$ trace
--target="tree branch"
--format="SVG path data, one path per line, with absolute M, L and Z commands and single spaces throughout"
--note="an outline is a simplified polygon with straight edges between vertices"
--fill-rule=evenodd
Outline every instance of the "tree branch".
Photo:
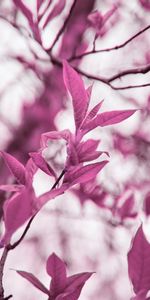
M 150 65 L 146 65 L 146 66 L 139 68 L 128 69 L 123 71 L 119 73 L 114 75 L 108 79 L 108 83 L 109 82 L 115 81 L 115 80 L 125 76 L 127 75 L 140 74 L 145 74 L 149 72 L 150 70 Z
M 77 0 L 74 0 L 70 8 L 70 10 L 65 21 L 64 22 L 62 26 L 58 32 L 51 46 L 48 50 L 45 51 L 50 52 L 53 50 L 53 49 L 55 45 L 58 41 L 60 37 L 64 31 L 72 14 L 73 11 Z
M 118 50 L 124 47 L 134 40 L 136 38 L 142 34 L 149 29 L 150 29 L 150 25 L 147 26 L 143 29 L 138 32 L 134 35 L 129 38 L 129 39 L 122 43 L 118 45 L 108 48 L 101 49 L 99 50 L 95 50 L 93 49 L 89 51 L 85 52 L 75 56 L 70 57 L 68 61 L 70 61 L 83 58 L 83 57 L 93 54 L 101 53 L 105 52 L 109 52 L 113 51 Z

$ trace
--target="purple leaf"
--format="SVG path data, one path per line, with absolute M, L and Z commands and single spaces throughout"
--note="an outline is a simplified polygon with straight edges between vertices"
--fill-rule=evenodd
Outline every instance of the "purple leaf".
M 65 287 L 66 283 L 66 267 L 64 262 L 54 253 L 51 255 L 50 255 L 47 261 L 46 268 L 47 272 L 52 278 L 50 286 L 50 291 L 52 295 L 57 295 L 63 291 Z
M 74 290 L 69 292 L 65 292 L 65 293 L 61 294 L 55 298 L 57 299 L 55 300 L 77 300 L 79 298 L 81 291 L 83 287 L 82 285 L 78 287 Z
M 89 122 L 84 126 L 84 130 L 85 128 L 87 132 L 94 129 L 95 128 L 99 126 L 104 127 L 104 126 L 116 124 L 121 122 L 133 115 L 137 110 L 117 110 L 119 111 L 114 111 L 106 112 L 99 114 L 90 122 Z
M 104 100 L 103 100 L 96 105 L 94 107 L 88 114 L 83 122 L 83 123 L 81 127 L 82 128 L 84 129 L 84 125 L 87 124 L 89 123 L 87 122 L 89 122 L 96 116 L 102 105 Z
M 137 294 L 141 292 L 143 290 L 148 291 L 150 288 L 150 245 L 146 239 L 143 231 L 142 226 L 140 226 L 133 240 L 132 246 L 128 254 L 128 268 L 129 276 L 132 282 L 134 291 Z
M 49 291 L 36 277 L 31 273 L 24 271 L 17 270 L 17 273 L 27 280 L 28 281 L 38 289 L 41 290 L 41 291 L 49 296 Z
M 50 21 L 59 15 L 60 15 L 64 8 L 66 3 L 66 0 L 59 0 L 56 5 L 55 5 L 53 9 L 48 15 L 42 27 L 43 27 L 43 29 L 45 28 Z
M 38 198 L 36 202 L 36 208 L 38 212 L 44 204 L 53 199 L 64 193 L 68 188 L 69 186 L 68 184 L 64 184 L 59 188 L 53 189 L 49 191 L 38 197 Z
M 81 273 L 79 274 L 73 275 L 67 278 L 67 285 L 63 293 L 57 297 L 56 296 L 56 300 L 77 300 L 79 297 L 82 289 L 85 283 L 90 277 L 93 273 L 87 272 L 83 273 Z
M 34 162 L 36 166 L 42 170 L 42 171 L 51 176 L 57 177 L 56 176 L 56 175 L 54 171 L 51 166 L 48 165 L 40 153 L 36 152 L 32 152 L 31 154 L 30 152 L 30 155 Z
M 33 161 L 31 157 L 27 162 L 25 169 L 26 185 L 30 187 L 31 185 L 32 187 L 33 178 L 37 170 L 37 167 Z
M 137 213 L 133 211 L 134 209 L 135 201 L 134 196 L 132 193 L 124 202 L 122 206 L 118 208 L 118 213 L 122 221 L 126 218 L 135 218 L 137 215 Z
M 97 148 L 100 142 L 100 140 L 89 139 L 86 141 L 81 143 L 77 146 L 77 150 L 79 157 L 84 157 L 85 154 L 94 152 Z
M 66 88 L 70 93 L 73 102 L 74 116 L 76 127 L 77 130 L 80 126 L 85 116 L 87 107 L 88 99 L 87 95 L 83 82 L 81 78 L 73 68 L 65 61 L 63 63 L 63 75 L 64 81 Z
M 106 152 L 98 151 L 96 151 L 92 153 L 86 153 L 85 156 L 84 156 L 80 158 L 80 162 L 83 162 L 92 161 L 100 157 L 100 155 L 101 155 Z
M 0 152 L 0 153 L 9 169 L 19 183 L 24 185 L 25 183 L 25 169 L 23 165 L 16 159 L 11 155 L 5 152 L 1 151 Z
M 6 201 L 5 200 L 4 209 L 4 216 L 5 232 L 4 236 L 1 241 L 1 245 L 5 245 L 9 242 L 12 235 L 17 229 L 21 226 L 31 217 L 33 212 L 33 208 L 32 206 L 33 202 L 34 194 L 29 193 L 24 187 L 20 192 L 14 194 L 11 198 Z
M 68 130 L 64 130 L 62 131 L 55 131 L 47 132 L 41 135 L 41 143 L 42 149 L 43 149 L 48 146 L 48 141 L 50 140 L 61 139 L 61 138 L 67 141 L 68 143 L 68 139 L 69 140 L 71 136 L 71 132 Z
M 96 177 L 96 176 L 108 162 L 109 161 L 103 161 L 101 162 L 95 163 L 81 167 L 74 168 L 72 172 L 72 170 L 67 172 L 65 178 L 64 177 L 64 182 L 69 182 L 70 185 L 73 185 L 79 183 L 83 183 L 88 181 L 91 180 Z
M 68 291 L 66 292 L 74 290 L 79 287 L 84 285 L 86 281 L 90 278 L 93 273 L 94 272 L 83 272 L 85 273 L 81 273 L 77 274 L 67 277 L 67 283 L 65 291 Z

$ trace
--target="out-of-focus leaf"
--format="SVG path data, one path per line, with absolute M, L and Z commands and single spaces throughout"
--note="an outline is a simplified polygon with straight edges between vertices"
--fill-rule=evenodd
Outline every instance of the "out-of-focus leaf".
M 142 227 L 143 226 L 140 226 L 133 240 L 132 246 L 128 254 L 128 268 L 129 276 L 133 285 L 133 287 L 135 294 L 139 294 L 142 290 L 146 291 L 150 290 L 150 245 L 145 237 Z
M 52 10 L 48 15 L 42 27 L 43 27 L 43 29 L 46 27 L 49 22 L 59 15 L 60 15 L 64 8 L 66 3 L 66 0 L 59 0 L 56 4 Z

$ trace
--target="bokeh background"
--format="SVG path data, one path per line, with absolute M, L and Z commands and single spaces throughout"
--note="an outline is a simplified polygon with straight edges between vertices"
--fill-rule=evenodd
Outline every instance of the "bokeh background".
M 90 271 L 96 272 L 86 284 L 80 296 L 81 300 L 97 300 L 101 299 L 112 300 L 125 300 L 130 298 L 133 293 L 127 270 L 127 253 L 129 249 L 131 240 L 140 223 L 143 222 L 146 233 L 149 234 L 150 194 L 149 181 L 150 159 L 150 86 L 146 87 L 114 90 L 105 83 L 82 76 L 86 87 L 93 83 L 91 107 L 104 98 L 102 111 L 135 108 L 140 110 L 130 118 L 118 125 L 97 129 L 86 136 L 101 140 L 100 150 L 108 151 L 110 155 L 110 161 L 97 178 L 97 183 L 100 188 L 100 193 L 93 198 L 85 194 L 78 198 L 79 190 L 78 186 L 47 204 L 40 212 L 34 221 L 24 241 L 13 251 L 9 255 L 5 268 L 4 283 L 6 295 L 12 293 L 15 300 L 24 299 L 47 299 L 42 294 L 17 274 L 13 269 L 32 271 L 45 285 L 49 286 L 49 279 L 45 270 L 45 263 L 48 256 L 53 252 L 60 256 L 66 263 L 68 270 L 68 274 Z M 36 151 L 40 146 L 40 136 L 43 132 L 68 128 L 73 131 L 74 125 L 71 99 L 65 89 L 62 77 L 62 69 L 49 58 L 48 51 L 64 21 L 73 2 L 68 0 L 62 13 L 48 23 L 46 27 L 42 28 L 47 15 L 53 8 L 57 1 L 43 1 L 40 13 L 46 9 L 44 17 L 39 24 L 42 40 L 42 46 L 36 39 L 26 18 L 17 5 L 17 1 L 1 0 L 0 7 L 0 149 L 9 152 L 23 163 L 27 161 L 29 152 Z M 150 5 L 149 1 L 139 0 L 127 1 L 95 0 L 77 0 L 73 13 L 63 33 L 53 49 L 53 55 L 59 60 L 63 58 L 68 59 L 76 54 L 92 49 L 96 28 L 89 22 L 88 15 L 96 9 L 104 16 L 108 11 L 115 9 L 113 13 L 104 25 L 96 42 L 96 49 L 103 49 L 119 45 L 141 30 L 149 24 Z M 108 78 L 126 69 L 142 68 L 150 64 L 150 35 L 148 29 L 127 45 L 118 50 L 89 55 L 77 60 L 71 60 L 70 64 L 89 74 Z M 50 161 L 55 161 L 58 173 L 61 171 L 65 158 L 65 148 L 63 143 L 50 143 L 47 154 Z M 150 82 L 149 73 L 143 74 L 139 73 L 122 77 L 114 81 L 114 87 L 120 87 L 131 85 L 142 85 Z M 36 174 L 34 180 L 34 188 L 38 195 L 48 190 L 52 183 L 50 178 L 40 170 Z M 13 180 L 1 159 L 0 164 L 0 180 L 1 184 L 11 183 Z M 3 231 L 2 205 L 8 195 L 1 191 L 0 205 L 1 231 Z M 23 2 L 31 10 L 36 18 L 37 14 L 35 0 Z M 23 227 L 14 236 L 14 241 L 22 233 Z M 103 199 L 107 205 L 102 207 Z M 103 153 L 103 159 L 108 158 Z

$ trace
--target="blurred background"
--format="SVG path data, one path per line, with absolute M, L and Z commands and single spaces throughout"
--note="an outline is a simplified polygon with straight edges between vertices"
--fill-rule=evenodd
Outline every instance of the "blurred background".
M 90 106 L 92 107 L 101 100 L 105 99 L 101 111 L 138 108 L 139 112 L 120 124 L 96 129 L 86 136 L 101 140 L 99 150 L 109 151 L 110 161 L 93 183 L 91 193 L 77 185 L 66 193 L 44 206 L 34 221 L 31 228 L 23 242 L 13 251 L 9 255 L 5 269 L 4 282 L 6 295 L 12 293 L 15 300 L 25 297 L 29 300 L 39 298 L 43 300 L 47 298 L 18 275 L 12 269 L 25 270 L 34 273 L 45 285 L 49 286 L 49 279 L 45 270 L 45 263 L 48 256 L 53 252 L 60 256 L 66 263 L 69 274 L 90 271 L 96 272 L 86 284 L 80 296 L 81 300 L 98 300 L 102 299 L 111 300 L 129 300 L 133 292 L 129 281 L 127 267 L 127 253 L 129 249 L 131 240 L 140 223 L 143 222 L 146 233 L 150 236 L 149 227 L 150 201 L 150 181 L 149 177 L 150 163 L 150 86 L 136 88 L 132 86 L 150 84 L 150 76 L 148 72 L 139 71 L 150 65 L 150 37 L 149 30 L 145 31 L 126 45 L 117 50 L 90 54 L 85 56 L 79 54 L 92 50 L 94 39 L 96 50 L 105 49 L 120 45 L 149 25 L 150 4 L 148 0 L 119 1 L 103 0 L 97 0 L 76 1 L 70 17 L 59 39 L 52 48 L 52 53 L 56 60 L 52 60 L 51 47 L 59 30 L 63 25 L 74 1 L 70 0 L 65 0 L 63 9 L 55 16 L 52 10 L 59 1 L 38 1 L 34 0 L 22 1 L 32 14 L 33 18 L 19 5 L 20 1 L 14 0 L 0 0 L 0 140 L 0 150 L 4 150 L 13 155 L 23 163 L 27 161 L 29 152 L 37 151 L 40 147 L 40 135 L 45 132 L 55 130 L 61 130 L 67 128 L 73 131 L 74 125 L 71 99 L 65 89 L 62 76 L 62 69 L 58 62 L 64 58 L 70 61 L 71 65 L 92 76 L 82 76 L 86 87 L 93 83 L 93 87 Z M 58 143 L 50 143 L 47 152 L 49 162 L 54 162 L 58 175 L 62 169 L 65 158 L 65 147 L 63 142 Z M 34 186 L 37 196 L 47 191 L 52 183 L 48 175 L 39 170 L 34 177 Z M 99 80 L 94 80 L 93 77 L 109 78 L 125 70 L 130 70 L 140 68 L 138 73 L 121 76 L 112 82 L 113 87 Z M 5 165 L 0 159 L 0 184 L 12 183 L 12 179 Z M 2 207 L 7 197 L 6 193 L 0 191 L 0 205 L 1 233 L 3 229 L 2 214 Z M 23 227 L 14 236 L 14 241 L 22 234 Z M 95 19 L 94 11 L 99 11 Z M 103 154 L 102 158 L 106 159 L 107 155 Z

